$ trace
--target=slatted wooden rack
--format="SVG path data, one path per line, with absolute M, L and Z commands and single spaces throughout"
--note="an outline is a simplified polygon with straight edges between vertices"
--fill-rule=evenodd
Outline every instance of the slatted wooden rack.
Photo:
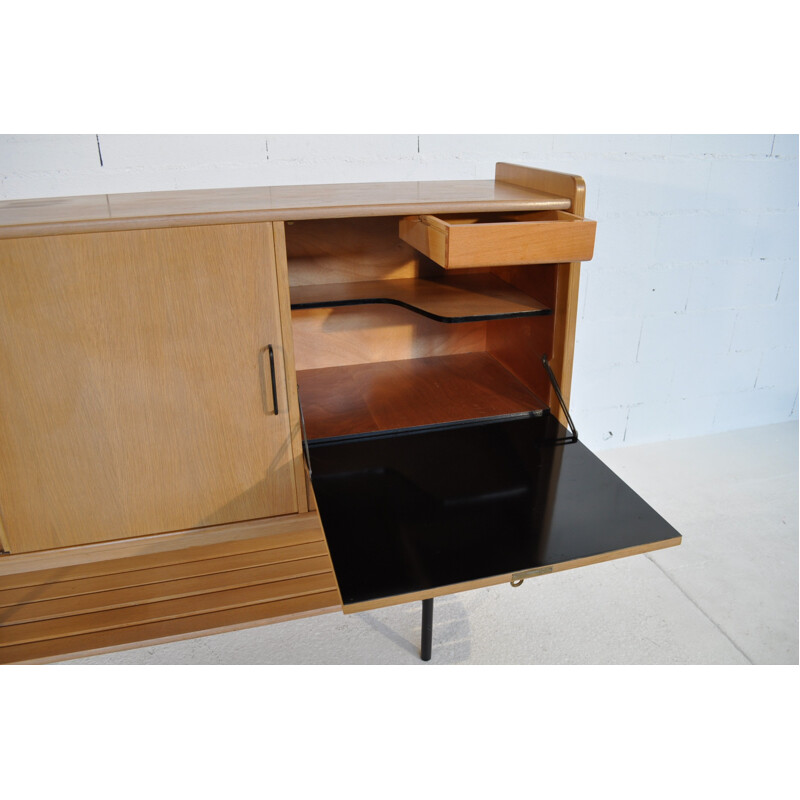
M 313 515 L 306 515 L 304 524 L 286 524 L 283 532 L 273 532 L 261 525 L 240 526 L 242 538 L 121 557 L 17 572 L 0 576 L 0 663 L 56 661 L 70 654 L 90 654 L 239 629 L 339 609 L 340 600 L 329 552 L 320 526 Z

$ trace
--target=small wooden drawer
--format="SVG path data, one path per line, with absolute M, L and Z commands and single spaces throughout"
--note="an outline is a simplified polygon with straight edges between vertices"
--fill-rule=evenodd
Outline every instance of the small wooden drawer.
M 500 214 L 464 214 L 426 215 L 407 217 L 400 219 L 399 237 L 442 266 L 449 269 L 570 262 L 590 260 L 593 256 L 596 222 L 559 210 Z

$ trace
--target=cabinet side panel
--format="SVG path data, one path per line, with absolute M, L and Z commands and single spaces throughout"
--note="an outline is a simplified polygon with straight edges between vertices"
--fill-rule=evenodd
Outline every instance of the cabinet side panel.
M 565 402 L 569 404 L 573 366 L 580 270 L 580 262 L 558 264 L 557 269 L 556 295 L 553 301 L 554 319 L 552 350 L 550 354 L 552 368 L 560 385 Z M 529 189 L 551 193 L 569 199 L 571 203 L 569 212 L 582 217 L 585 211 L 585 182 L 580 176 L 498 162 L 495 173 L 496 181 L 521 186 Z M 563 417 L 555 393 L 550 393 L 550 407 L 558 410 L 559 417 Z
M 271 223 L 83 234 L 0 241 L 0 473 L 0 501 L 11 552 L 24 552 L 150 534 L 296 512 L 297 506 L 285 377 L 275 370 L 279 414 L 274 414 L 267 346 L 272 344 L 280 358 L 281 332 L 274 271 L 274 248 Z

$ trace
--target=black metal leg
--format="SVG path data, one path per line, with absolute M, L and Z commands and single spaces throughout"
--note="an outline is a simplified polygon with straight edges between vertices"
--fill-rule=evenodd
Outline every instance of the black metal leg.
M 422 620 L 421 643 L 420 653 L 422 661 L 430 661 L 432 653 L 432 634 L 433 612 L 433 598 L 422 600 Z

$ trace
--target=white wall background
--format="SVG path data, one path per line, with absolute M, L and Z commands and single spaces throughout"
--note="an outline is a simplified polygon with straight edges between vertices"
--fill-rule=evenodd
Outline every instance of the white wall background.
M 105 135 L 0 135 L 0 199 L 234 186 L 342 182 L 492 178 L 496 160 L 582 174 L 587 183 L 587 215 L 599 222 L 594 259 L 583 266 L 571 409 L 582 439 L 594 449 L 698 435 L 798 418 L 798 136 L 792 135 Z

